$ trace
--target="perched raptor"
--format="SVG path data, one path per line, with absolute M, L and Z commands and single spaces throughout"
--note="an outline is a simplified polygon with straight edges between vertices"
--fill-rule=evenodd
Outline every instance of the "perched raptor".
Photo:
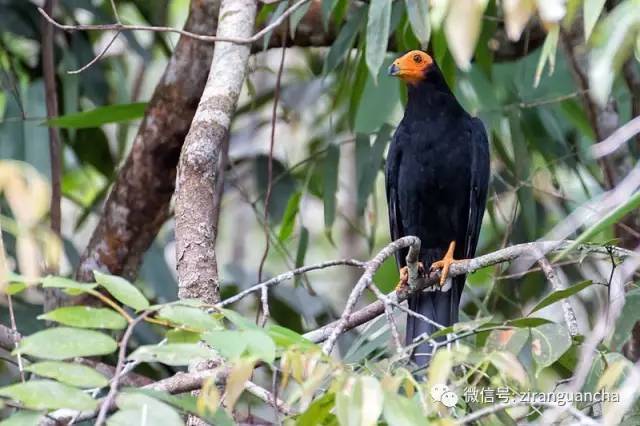
M 457 259 L 474 257 L 485 207 L 489 176 L 489 152 L 486 132 L 481 121 L 469 115 L 458 102 L 446 83 L 438 66 L 427 53 L 415 50 L 395 60 L 389 69 L 389 74 L 405 81 L 408 86 L 408 101 L 404 115 L 394 135 L 387 157 L 385 176 L 391 236 L 394 240 L 411 234 L 421 239 L 420 259 L 423 265 L 431 265 L 431 269 L 441 269 L 440 289 L 413 295 L 409 300 L 409 308 L 444 326 L 457 322 L 460 299 L 466 276 L 447 277 L 449 266 Z M 438 328 L 412 316 L 407 317 L 406 343 L 410 344 L 419 336 L 432 333 Z M 420 367 L 428 362 L 431 345 L 423 343 L 416 347 L 412 358 Z M 401 270 L 401 284 L 406 284 L 406 250 L 396 254 L 398 266 Z

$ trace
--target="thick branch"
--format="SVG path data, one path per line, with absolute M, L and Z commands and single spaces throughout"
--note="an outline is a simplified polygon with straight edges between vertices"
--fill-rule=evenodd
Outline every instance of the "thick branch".
M 219 301 L 218 277 L 215 253 L 216 222 L 211 214 L 215 206 L 215 194 L 218 162 L 224 140 L 228 137 L 230 124 L 245 77 L 250 50 L 249 46 L 218 42 L 216 46 L 209 73 L 209 77 L 181 153 L 177 180 L 175 213 L 176 253 L 180 298 L 200 298 L 209 304 Z M 247 38 L 253 30 L 257 7 L 256 0 L 222 0 L 218 33 L 223 38 Z
M 102 269 L 131 279 L 135 276 L 143 255 L 152 242 L 161 226 L 169 216 L 169 202 L 174 190 L 176 171 L 180 150 L 191 123 L 205 84 L 213 53 L 214 46 L 188 37 L 181 37 L 160 81 L 155 90 L 128 157 L 121 169 L 104 207 L 104 212 L 81 259 L 76 275 L 82 281 L 92 281 L 92 269 Z M 192 0 L 185 29 L 210 34 L 216 31 L 219 0 Z

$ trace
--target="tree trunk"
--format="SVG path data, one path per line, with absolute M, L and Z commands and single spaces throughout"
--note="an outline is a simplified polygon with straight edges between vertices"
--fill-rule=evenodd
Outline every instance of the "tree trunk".
M 179 41 L 160 81 L 155 90 L 128 157 L 121 169 L 104 207 L 104 212 L 82 257 L 76 272 L 76 278 L 82 281 L 93 281 L 92 270 L 101 269 L 130 278 L 135 276 L 143 255 L 154 239 L 159 229 L 169 216 L 169 203 L 174 190 L 176 171 L 180 150 L 191 123 L 204 87 L 215 45 L 182 36 Z M 215 35 L 220 0 L 192 0 L 190 12 L 184 30 Z
M 218 278 L 215 253 L 216 226 L 214 216 L 216 182 L 219 157 L 225 140 L 228 136 L 230 125 L 245 78 L 250 46 L 219 42 L 216 46 L 207 82 L 190 129 L 181 152 L 177 178 L 175 210 L 176 228 L 176 255 L 180 298 L 200 298 L 207 303 L 216 303 L 219 299 Z M 221 37 L 249 38 L 253 32 L 257 6 L 255 0 L 223 0 L 220 9 L 220 17 L 217 34 Z

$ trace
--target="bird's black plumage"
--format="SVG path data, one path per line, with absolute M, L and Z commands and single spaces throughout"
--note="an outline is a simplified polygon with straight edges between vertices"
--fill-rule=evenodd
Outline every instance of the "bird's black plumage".
M 489 176 L 489 151 L 486 133 L 482 121 L 469 115 L 458 102 L 449 88 L 436 64 L 432 63 L 425 69 L 423 78 L 408 85 L 408 101 L 404 116 L 395 133 L 387 157 L 385 174 L 391 236 L 394 240 L 403 236 L 412 235 L 419 237 L 422 243 L 420 259 L 426 268 L 443 257 L 451 241 L 456 241 L 454 259 L 472 258 L 476 250 L 486 199 Z M 453 277 L 449 291 L 424 292 L 412 296 L 409 301 L 409 308 L 445 326 L 457 322 L 460 299 L 466 276 Z M 435 327 L 410 315 L 407 319 L 406 343 L 410 344 L 415 338 L 425 333 L 430 334 L 435 331 Z M 416 348 L 413 358 L 418 365 L 425 365 L 430 357 L 420 355 L 431 351 L 430 345 L 425 343 Z M 406 250 L 396 255 L 399 268 L 405 266 Z

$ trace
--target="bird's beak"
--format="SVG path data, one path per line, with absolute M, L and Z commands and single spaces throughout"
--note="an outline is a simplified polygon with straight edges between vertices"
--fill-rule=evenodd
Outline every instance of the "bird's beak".
M 390 65 L 390 66 L 388 69 L 388 75 L 391 76 L 397 76 L 400 72 L 400 67 L 394 63 Z

